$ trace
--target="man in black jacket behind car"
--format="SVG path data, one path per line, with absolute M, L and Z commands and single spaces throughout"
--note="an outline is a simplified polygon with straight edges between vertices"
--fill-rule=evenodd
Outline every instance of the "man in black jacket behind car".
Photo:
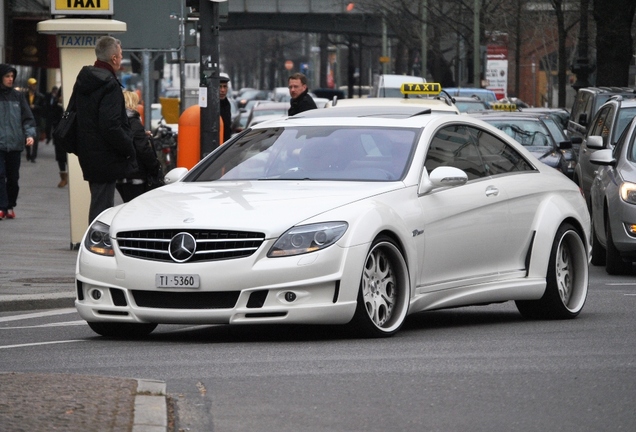
M 95 49 L 97 59 L 93 66 L 84 66 L 79 73 L 73 89 L 76 98 L 78 157 L 84 180 L 88 181 L 91 195 L 89 214 L 89 224 L 103 211 L 113 206 L 117 179 L 127 177 L 127 173 L 134 168 L 136 162 L 131 129 L 127 117 L 121 83 L 117 79 L 116 72 L 120 69 L 122 58 L 122 48 L 119 40 L 109 36 L 103 36 L 97 42 Z
M 287 114 L 290 116 L 309 110 L 318 108 L 317 107 L 312 97 L 308 94 L 307 79 L 305 75 L 301 73 L 293 73 L 288 79 L 288 88 L 291 96 L 290 107 Z

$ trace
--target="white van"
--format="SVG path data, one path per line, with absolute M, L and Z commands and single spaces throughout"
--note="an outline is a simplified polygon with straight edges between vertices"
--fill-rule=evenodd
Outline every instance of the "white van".
M 423 83 L 427 81 L 421 77 L 406 75 L 399 75 L 385 74 L 383 75 L 379 75 L 375 78 L 373 86 L 369 94 L 369 97 L 403 97 L 401 90 L 401 85 L 404 83 Z

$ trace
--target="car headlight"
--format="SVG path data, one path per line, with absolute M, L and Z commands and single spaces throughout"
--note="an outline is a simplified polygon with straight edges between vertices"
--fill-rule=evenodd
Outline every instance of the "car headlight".
M 109 226 L 99 221 L 91 225 L 85 238 L 84 244 L 87 249 L 95 254 L 109 256 L 115 256 L 109 231 Z
M 292 228 L 283 234 L 274 244 L 268 254 L 268 258 L 290 256 L 308 253 L 323 249 L 337 242 L 347 230 L 348 226 L 347 222 L 329 222 L 299 226 Z
M 636 184 L 628 182 L 623 182 L 620 187 L 620 195 L 623 200 L 628 203 L 636 205 Z

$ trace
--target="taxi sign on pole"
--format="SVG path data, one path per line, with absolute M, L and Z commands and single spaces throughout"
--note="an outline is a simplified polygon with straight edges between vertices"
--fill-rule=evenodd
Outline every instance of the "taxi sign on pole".
M 440 83 L 403 83 L 401 86 L 401 93 L 405 95 L 436 95 L 440 93 L 442 89 Z
M 51 0 L 51 15 L 113 15 L 113 0 Z

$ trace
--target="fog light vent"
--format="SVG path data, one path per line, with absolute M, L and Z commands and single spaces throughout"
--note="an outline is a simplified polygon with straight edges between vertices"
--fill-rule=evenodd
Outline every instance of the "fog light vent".
M 94 289 L 90 291 L 90 296 L 95 300 L 100 300 L 102 296 L 102 292 L 101 291 L 97 289 Z
M 297 295 L 293 292 L 285 292 L 284 295 L 285 300 L 290 303 L 295 301 L 297 297 Z

